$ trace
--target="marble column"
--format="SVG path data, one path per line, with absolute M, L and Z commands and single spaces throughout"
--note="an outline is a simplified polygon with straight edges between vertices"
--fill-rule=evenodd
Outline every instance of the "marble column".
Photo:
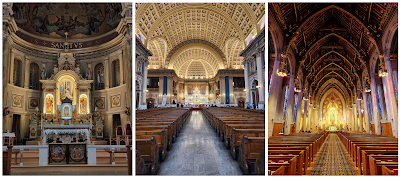
M 309 106 L 308 111 L 307 126 L 307 131 L 310 131 L 311 129 L 311 123 L 312 117 L 313 105 L 309 105 L 308 108 Z
M 354 125 L 354 129 L 355 131 L 359 131 L 359 124 L 358 126 L 359 122 L 358 124 L 357 111 L 357 105 L 355 104 L 353 104 L 353 111 Z
M 226 96 L 225 81 L 225 77 L 222 77 L 221 75 L 220 80 L 220 88 L 221 100 L 221 104 L 226 104 Z
M 382 79 L 386 105 L 388 117 L 389 122 L 391 122 L 393 137 L 394 135 L 397 139 L 398 137 L 398 105 L 395 92 L 394 89 L 394 83 L 393 78 L 392 76 L 394 71 L 392 69 L 390 58 L 390 52 L 388 49 L 384 56 L 385 64 L 385 66 L 388 71 L 388 76 L 387 76 Z M 397 80 L 397 76 L 398 78 L 397 71 L 394 76 L 395 80 Z M 399 88 L 397 84 L 397 93 L 399 93 Z
M 172 77 L 167 77 L 167 87 L 168 85 L 167 90 L 167 104 L 172 104 L 173 87 L 173 84 Z
M 234 97 L 234 92 L 233 81 L 233 77 L 229 77 L 228 79 L 229 83 L 229 103 L 232 104 L 236 104 L 235 101 L 236 103 L 235 99 L 236 100 Z
M 245 88 L 246 100 L 246 104 L 245 108 L 247 108 L 247 104 L 250 104 L 250 87 L 249 87 L 250 85 L 249 76 L 248 61 L 246 60 L 243 62 L 244 66 L 244 72 Z M 272 131 L 271 132 L 272 134 Z
M 373 122 L 375 125 L 375 132 L 377 135 L 381 135 L 380 124 L 379 108 L 378 104 L 377 87 L 375 78 L 375 74 L 373 72 L 369 75 L 371 76 L 371 95 L 372 101 L 371 105 L 373 113 L 372 112 Z
M 108 89 L 109 87 L 109 61 L 107 58 L 104 62 L 104 70 L 105 68 L 104 75 L 104 81 L 105 89 Z
M 29 83 L 30 67 L 30 60 L 28 56 L 25 56 L 25 68 L 24 72 L 25 70 L 24 84 L 24 88 L 30 89 L 29 88 Z
M 289 83 L 288 96 L 287 110 L 286 113 L 285 124 L 284 135 L 289 135 L 290 133 L 291 123 L 292 125 L 293 119 L 294 105 L 295 101 L 294 96 L 294 75 L 293 73 L 290 77 Z
M 369 112 L 368 103 L 367 96 L 368 98 L 369 93 L 364 92 L 362 93 L 363 95 L 364 110 L 363 115 L 364 113 L 365 127 L 366 133 L 370 133 L 370 120 L 368 112 Z
M 206 82 L 206 94 L 208 98 L 209 96 L 209 84 L 210 83 Z
M 143 66 L 144 64 L 143 70 L 142 87 L 142 101 L 140 102 L 141 106 L 141 109 L 147 109 L 146 95 L 147 85 L 147 68 L 148 62 L 146 61 L 144 61 Z
M 10 84 L 15 84 L 13 83 L 14 71 L 14 61 L 15 55 L 13 51 L 11 54 L 11 64 L 9 72 L 10 70 L 10 82 L 9 80 Z
M 308 109 L 307 111 L 308 105 L 308 100 L 304 100 L 304 105 L 303 120 L 303 124 L 302 131 L 306 131 L 307 129 L 307 124 L 306 126 L 307 120 L 306 122 L 307 117 Z
M 358 111 L 359 123 L 359 131 L 362 132 L 363 132 L 363 123 L 362 119 L 361 106 L 361 101 L 359 100 L 357 100 Z
M 385 102 L 386 98 L 384 95 L 384 91 L 382 86 L 378 86 L 379 88 L 379 92 L 380 90 L 379 95 L 380 99 L 379 102 L 381 106 L 382 116 L 382 123 L 387 123 L 388 121 L 388 113 L 386 112 L 387 110 L 386 103 L 391 101 L 387 100 L 389 101 Z M 388 77 L 384 77 L 382 78 L 386 78 Z
M 123 72 L 124 74 L 123 70 L 124 72 L 123 67 L 124 67 L 122 57 L 123 59 L 122 55 L 122 51 L 121 51 L 118 56 L 119 60 L 120 68 L 120 85 L 119 86 L 123 85 L 123 81 L 124 77 Z
M 354 131 L 354 124 L 353 121 L 354 123 L 353 117 L 353 113 L 352 108 L 349 107 L 348 109 L 349 123 L 349 129 L 350 131 Z
M 303 102 L 302 97 L 302 92 L 299 92 L 298 95 L 297 107 L 297 111 L 295 112 L 297 112 L 295 122 L 296 126 L 295 127 L 295 133 L 299 133 L 300 131 L 300 126 L 301 116 L 302 100 Z
M 157 88 L 159 88 L 158 92 L 159 90 L 158 95 L 159 96 L 158 99 L 159 97 L 158 104 L 161 105 L 162 105 L 164 90 L 163 92 L 164 86 L 163 88 L 164 84 L 164 78 L 165 77 L 161 76 L 159 78 L 159 84 L 158 82 L 159 87 Z
M 262 49 L 260 48 L 256 49 L 258 50 L 256 54 L 256 59 L 257 71 L 258 83 L 259 89 L 258 87 L 259 95 L 259 99 L 258 108 L 266 109 L 265 108 L 265 93 L 264 95 L 265 90 L 264 87 L 265 83 L 263 70 L 262 61 Z

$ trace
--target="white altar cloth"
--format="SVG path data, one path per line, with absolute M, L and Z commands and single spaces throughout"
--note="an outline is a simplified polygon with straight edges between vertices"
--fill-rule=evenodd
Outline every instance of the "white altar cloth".
M 47 145 L 46 140 L 47 142 L 47 135 L 52 134 L 57 134 L 55 135 L 64 134 L 77 134 L 86 136 L 87 142 L 86 141 L 87 145 L 90 141 L 90 126 L 88 125 L 44 125 L 43 127 L 43 131 L 42 133 L 43 137 L 42 142 L 43 140 L 43 145 Z

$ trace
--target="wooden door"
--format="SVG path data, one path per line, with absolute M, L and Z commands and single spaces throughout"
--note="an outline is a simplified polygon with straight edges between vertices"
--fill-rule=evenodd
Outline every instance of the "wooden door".
M 282 130 L 282 127 L 285 125 L 282 123 L 274 123 L 273 132 L 272 136 L 279 136 L 279 134 Z
M 239 101 L 239 104 L 241 108 L 244 108 L 244 101 Z
M 20 133 L 21 128 L 20 130 L 21 125 L 20 121 L 21 115 L 17 114 L 13 114 L 13 121 L 12 128 L 11 132 L 15 134 L 16 137 L 13 139 L 16 139 L 16 143 L 17 142 L 21 141 L 19 140 L 22 139 L 20 135 L 21 131 Z
M 391 123 L 381 123 L 382 129 L 382 136 L 393 136 L 391 125 Z

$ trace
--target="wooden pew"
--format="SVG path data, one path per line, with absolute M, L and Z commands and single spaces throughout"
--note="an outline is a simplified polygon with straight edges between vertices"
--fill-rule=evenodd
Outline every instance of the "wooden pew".
M 165 158 L 167 154 L 167 138 L 165 130 L 163 129 L 164 130 L 152 131 L 136 131 L 136 139 L 150 139 L 153 137 L 155 137 L 157 143 L 159 148 L 159 157 L 160 161 L 163 161 Z
M 362 163 L 362 170 L 360 167 L 359 171 L 361 175 L 361 173 L 364 175 L 369 175 L 369 156 L 372 155 L 383 156 L 387 156 L 392 155 L 397 156 L 398 152 L 397 150 L 362 150 L 362 157 L 364 162 L 364 159 L 366 164 Z
M 268 175 L 285 175 L 285 166 L 284 165 L 280 167 L 274 171 L 274 173 Z M 272 172 L 270 169 L 269 172 Z
M 141 153 L 141 157 L 144 159 L 145 163 L 146 170 L 146 174 L 154 175 L 158 173 L 159 167 L 158 163 L 159 157 L 158 145 L 155 137 L 150 138 L 152 139 L 136 139 L 136 150 L 140 152 Z
M 255 167 L 255 175 L 265 175 L 265 148 L 264 148 L 260 151 L 259 155 L 256 160 Z
M 261 124 L 258 124 L 258 122 L 241 122 L 239 123 L 229 124 L 225 125 L 225 130 L 223 135 L 224 139 L 223 139 L 225 147 L 229 149 L 230 145 L 230 139 L 231 133 L 233 128 L 240 129 L 265 129 L 265 123 Z
M 232 129 L 231 138 L 231 147 L 230 151 L 233 158 L 236 160 L 239 149 L 240 143 L 242 139 L 243 136 L 246 135 L 249 137 L 265 137 L 265 129 Z
M 369 156 L 370 176 L 371 175 L 382 175 L 382 166 L 386 166 L 386 168 L 392 168 L 393 170 L 393 167 L 397 168 L 398 166 L 398 159 L 395 159 L 396 162 L 383 162 L 388 160 L 389 159 L 379 158 L 382 161 L 378 163 L 374 156 Z M 388 158 L 391 159 L 393 158 Z
M 172 122 L 137 122 L 136 125 L 136 127 L 141 126 L 163 126 L 167 125 L 165 126 L 170 126 L 172 131 L 172 142 L 175 142 L 177 135 L 176 126 L 175 128 Z
M 293 157 L 281 158 L 277 158 L 280 160 L 287 161 L 287 163 L 277 163 L 279 162 L 272 163 L 268 162 L 268 170 L 271 171 L 276 170 L 282 166 L 285 166 L 284 174 L 279 173 L 279 175 L 295 175 L 296 171 L 297 156 L 291 156 Z M 269 157 L 268 160 L 273 159 Z M 275 175 L 274 173 L 273 175 Z
M 148 174 L 146 172 L 146 168 L 144 160 L 141 156 L 140 152 L 137 149 L 136 151 L 136 175 L 144 175 Z
M 164 129 L 166 131 L 167 135 L 167 141 L 168 145 L 167 150 L 171 150 L 170 149 L 172 145 L 172 133 L 171 126 L 169 125 L 161 125 L 159 126 L 136 126 L 136 131 L 149 131 L 160 130 Z
M 240 166 L 244 174 L 255 174 L 255 165 L 256 160 L 259 155 L 260 151 L 265 148 L 265 137 L 249 137 L 245 134 L 242 138 L 240 145 L 239 152 L 240 162 Z
M 398 165 L 397 167 L 395 166 L 389 168 L 384 165 L 382 165 L 382 175 L 398 175 Z

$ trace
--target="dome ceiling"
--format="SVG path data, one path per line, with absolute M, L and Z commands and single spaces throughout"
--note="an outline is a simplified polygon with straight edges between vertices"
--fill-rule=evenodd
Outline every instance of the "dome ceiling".
M 217 57 L 211 52 L 205 49 L 201 48 L 189 48 L 178 55 L 173 64 L 173 68 L 178 76 L 182 78 L 189 78 L 191 77 L 196 78 L 196 76 L 199 78 L 203 77 L 204 78 L 211 78 L 215 76 L 219 68 L 219 63 Z
M 243 58 L 239 55 L 245 46 L 245 38 L 250 34 L 257 34 L 260 29 L 258 24 L 265 14 L 265 3 L 171 3 L 136 3 L 136 34 L 140 34 L 144 37 L 144 42 L 153 53 L 158 52 L 158 58 L 153 60 L 155 65 L 157 60 L 160 65 L 152 68 L 163 68 L 164 62 L 169 53 L 177 46 L 183 42 L 196 39 L 207 41 L 223 52 L 226 57 L 226 67 L 239 69 L 243 67 L 242 62 Z M 156 47 L 152 44 L 156 40 L 161 38 L 164 42 L 165 48 L 160 46 Z M 165 50 L 163 51 L 160 50 L 154 51 L 151 50 L 157 48 Z M 155 45 L 161 44 L 157 42 Z
M 65 34 L 67 31 L 69 39 L 77 39 L 88 38 L 102 35 L 112 31 L 117 27 L 121 19 L 122 6 L 121 3 L 13 3 L 13 7 L 12 7 L 14 19 L 19 28 L 29 33 L 39 36 L 57 39 L 65 39 Z

